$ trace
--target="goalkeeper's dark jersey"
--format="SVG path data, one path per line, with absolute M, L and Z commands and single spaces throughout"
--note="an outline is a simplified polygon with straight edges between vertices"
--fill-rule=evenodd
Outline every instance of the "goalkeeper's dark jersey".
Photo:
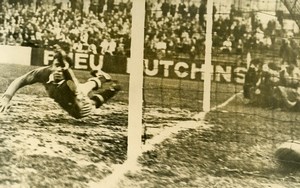
M 49 97 L 53 98 L 55 102 L 56 102 L 66 111 L 72 116 L 76 118 L 82 118 L 90 114 L 92 107 L 90 100 L 87 96 L 80 93 L 77 89 L 69 86 L 73 83 L 71 80 L 63 80 L 58 83 L 54 82 L 51 68 L 52 67 L 48 66 L 46 67 L 42 67 L 31 71 L 18 79 L 20 79 L 19 85 L 15 88 L 10 88 L 12 89 L 8 90 L 4 93 L 10 96 L 13 96 L 16 91 L 22 87 L 26 85 L 37 83 L 42 83 L 45 87 L 46 90 L 49 95 Z

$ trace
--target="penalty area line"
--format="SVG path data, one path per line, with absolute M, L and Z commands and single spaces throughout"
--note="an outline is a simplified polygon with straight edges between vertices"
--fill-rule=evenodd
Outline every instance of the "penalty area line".
M 193 117 L 194 120 L 178 122 L 175 126 L 167 128 L 160 132 L 159 134 L 148 140 L 146 142 L 142 147 L 142 152 L 140 156 L 144 153 L 150 151 L 154 150 L 156 145 L 161 143 L 168 138 L 175 135 L 181 131 L 191 129 L 201 128 L 204 130 L 210 128 L 215 125 L 208 124 L 203 121 L 205 116 L 208 112 L 201 112 Z M 127 160 L 122 164 L 113 166 L 112 174 L 107 176 L 99 182 L 92 182 L 88 184 L 90 188 L 97 188 L 101 187 L 110 188 L 119 188 L 118 184 L 125 176 L 125 174 L 129 172 L 134 173 L 140 169 L 140 165 L 137 160 L 133 161 L 131 160 Z M 210 109 L 212 111 L 225 106 L 235 99 L 236 96 L 242 92 L 242 91 L 235 94 L 228 99 L 224 102 Z
M 227 105 L 233 100 L 236 98 L 234 97 L 237 97 L 240 93 L 241 95 L 243 91 L 239 91 L 241 92 L 236 93 L 224 102 L 221 104 L 215 107 L 211 108 L 212 112 L 213 110 L 217 110 L 219 108 L 225 107 Z

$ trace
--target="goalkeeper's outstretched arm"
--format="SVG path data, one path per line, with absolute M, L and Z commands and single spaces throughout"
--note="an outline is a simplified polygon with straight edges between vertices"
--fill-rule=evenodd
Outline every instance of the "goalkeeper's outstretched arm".
M 27 84 L 24 83 L 24 76 L 22 76 L 20 77 L 15 79 L 9 86 L 5 92 L 2 96 L 0 102 L 0 112 L 4 112 L 8 110 L 10 106 L 9 104 L 12 98 L 17 91 L 19 89 L 23 86 Z
M 35 83 L 39 81 L 38 80 L 39 77 L 37 73 L 42 69 L 37 69 L 32 71 L 31 71 L 26 74 L 19 77 L 14 80 L 8 87 L 2 96 L 0 100 L 0 113 L 8 110 L 10 106 L 10 102 L 13 97 L 18 90 L 23 87 L 27 85 L 30 85 Z

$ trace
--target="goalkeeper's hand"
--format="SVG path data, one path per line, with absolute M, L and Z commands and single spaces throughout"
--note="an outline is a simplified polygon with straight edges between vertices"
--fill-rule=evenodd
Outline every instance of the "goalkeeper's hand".
M 8 97 L 4 95 L 4 96 L 1 97 L 0 102 L 0 113 L 2 113 L 8 111 L 8 110 L 10 107 L 10 99 L 11 101 L 10 97 Z

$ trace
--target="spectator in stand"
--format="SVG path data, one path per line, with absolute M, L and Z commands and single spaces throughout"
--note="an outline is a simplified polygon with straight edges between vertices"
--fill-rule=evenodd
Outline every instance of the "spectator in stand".
M 147 1 L 145 2 L 146 12 L 145 13 L 148 19 L 149 17 L 149 20 L 152 16 L 152 6 L 153 6 L 152 2 Z
M 298 63 L 299 49 L 299 45 L 295 39 L 290 39 L 290 45 L 292 50 L 292 54 L 290 63 L 295 65 L 295 66 L 299 67 Z
M 271 48 L 272 44 L 272 42 L 270 36 L 264 35 L 264 37 L 261 43 L 262 47 L 262 49 L 263 51 L 268 50 Z
M 97 16 L 98 16 L 99 12 L 99 4 L 98 0 L 90 0 L 90 5 L 89 9 L 90 13 L 92 13 Z
M 35 4 L 35 8 L 38 9 L 42 7 L 42 1 L 44 0 L 36 0 Z
M 101 49 L 101 54 L 104 55 L 112 55 L 110 56 L 114 55 L 114 53 L 116 49 L 116 42 L 111 37 L 109 34 L 105 34 L 104 39 L 101 43 L 100 45 Z
M 82 30 L 79 36 L 80 36 L 80 39 L 83 44 L 87 44 L 89 39 L 89 35 L 87 30 L 83 30 L 83 32 Z
M 104 18 L 105 17 L 100 17 L 100 19 L 98 23 L 97 22 L 97 26 L 100 30 L 104 30 L 106 27 L 106 22 Z
M 167 17 L 170 10 L 170 4 L 166 1 L 168 0 L 164 0 L 164 2 L 162 4 L 161 8 L 162 12 L 162 16 Z
M 81 43 L 80 39 L 76 39 L 73 44 L 72 49 L 73 52 L 84 52 L 84 50 L 82 42 Z
M 19 33 L 18 35 L 14 35 L 14 36 L 16 43 L 17 46 L 21 46 L 21 45 L 23 42 L 22 35 Z
M 222 22 L 221 26 L 221 30 L 222 32 L 220 34 L 221 37 L 225 39 L 226 39 L 227 36 L 231 34 L 231 29 L 232 23 L 231 23 L 229 18 L 227 16 Z
M 205 21 L 204 14 L 205 16 L 207 9 L 206 11 L 206 6 L 207 0 L 202 0 L 200 5 L 199 8 L 198 15 L 199 13 L 199 22 L 200 26 L 204 29 L 206 24 L 205 25 Z
M 236 54 L 241 55 L 243 54 L 244 50 L 244 45 L 242 39 L 241 38 L 237 41 L 236 48 Z
M 232 3 L 229 15 L 230 24 L 231 22 L 232 24 L 236 16 L 237 12 L 234 5 Z
M 221 35 L 223 32 L 221 28 L 223 23 L 223 18 L 220 16 L 213 24 L 213 32 L 217 32 L 215 33 L 219 36 L 221 36 Z
M 234 21 L 232 26 L 233 26 L 232 34 L 233 34 L 235 41 L 234 39 L 234 44 L 232 45 L 236 46 L 236 45 L 241 38 L 242 40 L 243 34 L 244 36 L 244 31 L 242 29 L 242 25 L 241 27 L 240 21 Z
M 256 41 L 256 45 L 259 47 L 263 42 L 264 38 L 264 33 L 258 26 L 257 28 L 254 34 L 255 34 Z
M 154 44 L 153 38 L 149 36 L 151 35 L 147 34 L 145 35 L 144 46 L 145 55 L 147 58 L 151 58 L 155 57 L 155 53 Z
M 222 45 L 222 38 L 216 33 L 218 32 L 213 32 L 212 41 L 212 45 L 214 49 L 219 49 Z
M 175 44 L 176 48 L 175 46 L 175 52 L 177 56 L 178 56 L 183 53 L 183 45 L 181 37 L 177 36 L 175 39 Z
M 82 30 L 80 34 L 79 33 L 79 38 L 81 42 L 83 45 L 83 47 L 84 45 L 86 50 L 88 48 L 85 46 L 88 46 L 89 35 L 87 30 Z
M 257 40 L 255 34 L 256 33 L 251 33 L 253 34 L 249 34 L 248 43 L 250 48 L 248 49 L 257 49 Z
M 174 39 L 171 35 L 166 41 L 167 46 L 166 49 L 166 56 L 171 58 L 174 57 L 175 53 L 175 37 Z
M 131 27 L 131 24 L 129 19 L 125 19 L 120 29 L 119 34 L 120 35 L 124 37 L 130 34 L 131 30 L 130 31 Z
M 273 18 L 273 20 L 269 20 L 267 24 L 267 28 L 265 30 L 265 35 L 269 36 L 271 38 L 272 46 L 275 44 L 275 38 L 276 26 L 276 22 Z
M 213 16 L 213 23 L 215 21 L 215 17 L 217 12 L 217 9 L 214 2 L 213 5 L 213 13 L 212 18 Z
M 105 0 L 98 0 L 98 13 L 101 14 L 103 13 L 105 4 Z
M 294 36 L 294 32 L 292 31 L 287 31 L 285 34 L 287 38 L 293 38 Z
M 36 47 L 34 42 L 35 40 L 35 33 L 31 24 L 29 24 L 24 30 L 22 38 L 24 39 L 22 46 Z
M 187 32 L 187 28 L 183 27 L 182 26 L 181 32 L 181 36 L 179 36 L 183 39 L 184 38 L 189 38 L 189 33 Z
M 184 2 L 184 0 L 180 0 L 182 1 L 178 4 L 178 14 L 181 15 L 182 18 L 185 19 L 187 18 L 187 9 L 186 11 L 187 7 Z
M 36 48 L 37 47 L 42 47 L 43 45 L 43 34 L 39 28 L 36 28 L 35 37 Z M 65 37 L 64 33 L 61 33 L 61 40 L 66 40 Z
M 276 14 L 277 20 L 281 26 L 281 28 L 282 30 L 284 25 L 283 22 L 283 17 L 284 15 L 282 10 L 278 10 L 277 12 L 276 10 Z
M 123 15 L 125 13 L 126 9 L 126 2 L 125 4 L 124 0 L 121 0 L 119 3 L 118 7 L 119 13 L 120 11 Z
M 175 18 L 177 6 L 173 1 L 170 6 L 170 14 L 173 18 L 174 16 Z
M 156 18 L 160 18 L 161 16 L 161 9 L 162 5 L 161 0 L 158 0 L 154 2 L 153 4 L 152 11 L 155 19 Z
M 194 37 L 198 39 L 202 38 L 202 31 L 200 26 L 196 20 L 195 23 L 196 24 L 193 24 L 190 30 L 189 36 L 190 35 L 193 39 Z
M 126 7 L 126 13 L 129 14 L 131 13 L 132 5 L 132 1 L 131 0 L 127 0 Z
M 117 43 L 116 50 L 115 54 L 118 55 L 122 56 L 126 55 L 125 48 L 125 42 L 123 37 L 120 37 L 116 43 Z
M 113 25 L 111 26 L 111 30 L 110 34 L 111 32 L 111 37 L 116 38 L 120 37 L 119 36 L 119 31 L 120 31 L 122 26 L 120 24 L 120 27 L 117 23 L 113 23 Z
M 112 13 L 112 12 L 114 9 L 114 0 L 107 0 L 107 11 L 108 13 Z
M 97 50 L 97 46 L 95 45 L 96 41 L 95 43 L 94 39 L 90 39 L 88 43 L 88 53 L 95 54 L 95 55 L 98 54 Z
M 7 6 L 3 6 L 6 17 L 3 19 L 5 30 L 4 41 L 9 34 L 13 36 L 14 40 L 19 39 L 23 45 L 30 46 L 35 46 L 46 47 L 54 42 L 63 40 L 73 43 L 81 38 L 89 38 L 84 43 L 90 46 L 93 42 L 98 48 L 98 53 L 101 53 L 100 46 L 103 34 L 108 33 L 118 42 L 120 37 L 124 38 L 124 45 L 116 45 L 122 49 L 123 47 L 127 55 L 130 49 L 130 37 L 131 19 L 130 10 L 132 5 L 130 0 L 126 3 L 126 11 L 123 11 L 122 5 L 117 9 L 112 10 L 112 14 L 107 14 L 107 10 L 101 14 L 95 13 L 87 15 L 72 11 L 68 9 L 56 9 L 53 3 L 45 9 L 43 5 L 33 12 L 28 5 L 20 8 L 11 5 Z M 179 10 L 179 4 L 174 1 L 160 0 L 155 3 L 168 2 L 170 6 L 169 12 L 171 16 L 166 16 L 154 17 L 147 16 L 146 34 L 152 39 L 155 35 L 159 34 L 167 45 L 167 51 L 176 51 L 182 56 L 188 57 L 188 55 L 195 56 L 194 51 L 194 39 L 204 41 L 203 29 L 205 29 L 206 0 L 201 1 L 203 12 L 202 22 L 192 18 L 194 18 L 195 12 L 191 11 L 194 7 L 193 3 L 189 4 L 188 11 L 188 23 L 182 14 L 176 17 L 176 10 Z M 255 45 L 254 41 L 257 39 L 256 35 L 252 36 L 246 33 L 245 23 L 240 22 L 240 25 L 230 22 L 229 18 L 224 19 L 221 17 L 214 21 L 213 30 L 218 35 L 213 37 L 221 38 L 223 42 L 228 36 L 233 35 L 235 40 L 232 44 L 232 49 L 235 50 L 238 48 L 238 42 L 241 38 L 244 42 L 244 47 L 247 51 Z M 186 50 L 187 38 L 180 38 L 187 33 L 191 41 L 190 50 Z M 262 27 L 257 18 L 255 18 L 255 32 L 257 27 Z M 199 15 L 199 20 L 201 20 L 201 14 L 200 7 L 198 7 Z M 100 4 L 101 0 L 91 0 L 96 3 Z M 264 36 L 262 43 L 269 39 Z M 272 35 L 268 33 L 268 28 L 264 35 Z M 42 37 L 43 44 L 38 43 Z M 180 1 L 180 3 L 189 2 L 193 1 Z M 159 7 L 159 12 L 162 12 L 162 7 Z M 126 0 L 119 0 L 120 4 Z M 154 1 L 146 1 L 150 4 Z M 264 28 L 260 28 L 261 31 L 265 31 Z M 94 38 L 91 43 L 90 38 Z M 105 5 L 108 1 L 104 1 Z M 21 33 L 22 37 L 18 37 Z M 162 32 L 166 35 L 161 35 Z M 184 10 L 187 11 L 186 7 Z
M 1 33 L 0 34 L 0 45 L 5 45 L 6 43 L 6 38 L 5 34 Z
M 166 43 L 161 36 L 159 38 L 158 36 L 158 41 L 154 44 L 154 48 L 156 52 L 156 57 L 159 59 L 161 59 L 165 57 L 166 55 L 167 44 Z
M 6 44 L 11 46 L 15 46 L 16 45 L 16 41 L 15 40 L 13 37 L 13 35 L 9 34 L 6 41 Z
M 83 9 L 83 0 L 70 0 L 71 4 L 71 6 L 72 12 L 81 12 Z
M 182 37 L 182 52 L 186 54 L 189 54 L 190 52 L 192 41 L 188 33 L 187 32 L 183 32 Z
M 280 47 L 279 54 L 279 55 L 282 59 L 282 64 L 287 65 L 292 64 L 294 58 L 293 55 L 293 50 L 290 44 L 290 41 L 287 39 L 282 39 L 282 43 Z
M 57 9 L 61 9 L 62 5 L 62 1 L 60 0 L 54 0 L 54 3 Z
M 193 20 L 195 19 L 198 11 L 198 7 L 196 6 L 194 2 L 191 3 L 193 4 L 189 6 L 188 11 L 190 19 Z
M 201 54 L 202 47 L 201 42 L 198 38 L 194 37 L 193 37 L 191 41 L 191 45 L 190 52 L 189 54 L 191 59 L 195 59 L 197 56 Z
M 227 37 L 227 38 L 223 43 L 222 47 L 219 49 L 224 53 L 231 53 L 232 49 L 232 40 L 231 42 L 230 37 Z

